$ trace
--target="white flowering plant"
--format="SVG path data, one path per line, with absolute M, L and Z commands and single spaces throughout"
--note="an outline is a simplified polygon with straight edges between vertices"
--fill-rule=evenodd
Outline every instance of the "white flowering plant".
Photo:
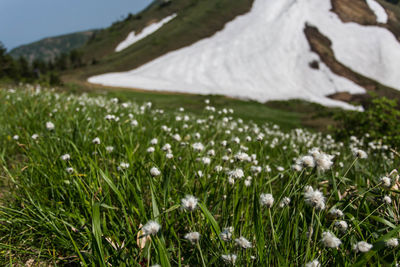
M 38 254 L 39 261 L 75 266 L 81 265 L 102 266 L 148 266 L 160 264 L 164 266 L 220 266 L 232 264 L 239 266 L 385 266 L 398 261 L 399 175 L 394 169 L 399 166 L 399 155 L 384 141 L 354 136 L 339 142 L 332 136 L 298 127 L 296 123 L 278 125 L 268 120 L 249 121 L 249 113 L 238 112 L 221 104 L 213 104 L 219 97 L 198 98 L 201 109 L 192 111 L 190 107 L 162 109 L 155 103 L 133 100 L 125 95 L 119 99 L 113 94 L 73 94 L 51 90 L 20 90 L 0 90 L 0 172 L 2 179 L 0 210 L 0 265 L 5 266 Z M 290 121 L 290 115 L 271 112 L 284 121 Z M 234 102 L 239 110 L 243 102 Z

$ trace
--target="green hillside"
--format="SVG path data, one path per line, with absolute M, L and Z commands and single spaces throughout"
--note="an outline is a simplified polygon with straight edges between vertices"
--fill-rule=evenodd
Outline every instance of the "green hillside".
M 63 53 L 67 53 L 84 45 L 95 32 L 95 29 L 90 31 L 86 31 L 46 38 L 39 41 L 24 45 L 18 47 L 11 50 L 9 54 L 13 57 L 17 59 L 20 57 L 25 57 L 30 63 L 37 59 L 45 61 L 52 61 L 59 55 Z
M 84 56 L 84 62 L 88 65 L 78 71 L 70 72 L 65 75 L 65 80 L 85 80 L 90 76 L 111 71 L 126 71 L 137 67 L 168 52 L 187 46 L 212 35 L 223 28 L 225 24 L 241 14 L 248 12 L 252 6 L 253 0 L 238 0 L 234 1 L 224 0 L 175 0 L 170 2 L 160 1 L 155 1 L 148 8 L 136 15 L 130 15 L 123 21 L 115 23 L 110 27 L 99 31 L 81 50 Z M 178 15 L 175 19 L 153 34 L 118 53 L 113 52 L 117 45 L 126 38 L 131 31 L 139 31 L 149 24 L 162 19 L 174 13 Z

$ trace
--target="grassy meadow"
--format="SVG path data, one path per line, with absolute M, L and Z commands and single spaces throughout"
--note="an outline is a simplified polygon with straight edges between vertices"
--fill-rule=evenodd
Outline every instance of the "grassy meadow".
M 161 94 L 151 102 L 145 93 L 133 97 L 125 92 L 78 94 L 28 87 L 0 90 L 0 266 L 275 266 L 398 266 L 399 176 L 397 172 L 399 155 L 381 140 L 367 142 L 361 137 L 338 142 L 331 136 L 303 128 L 300 116 L 288 111 L 281 111 L 249 102 L 225 100 L 221 97 L 194 96 L 190 101 L 179 101 L 184 95 L 172 98 Z

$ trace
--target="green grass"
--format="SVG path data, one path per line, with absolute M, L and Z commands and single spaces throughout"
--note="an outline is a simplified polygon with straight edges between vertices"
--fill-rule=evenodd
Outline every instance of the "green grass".
M 219 109 L 228 108 L 233 108 L 235 111 L 232 117 L 238 117 L 259 123 L 267 121 L 277 124 L 285 129 L 292 129 L 298 127 L 306 127 L 310 129 L 322 131 L 326 132 L 328 126 L 336 124 L 332 118 L 339 109 L 325 107 L 318 104 L 300 100 L 276 101 L 272 101 L 265 103 L 261 103 L 254 101 L 236 99 L 218 95 L 205 95 L 185 94 L 151 91 L 143 91 L 119 88 L 96 86 L 88 84 L 80 85 L 80 83 L 67 83 L 60 90 L 79 94 L 83 92 L 93 95 L 107 95 L 110 97 L 116 97 L 124 101 L 128 101 L 133 100 L 139 103 L 142 103 L 150 101 L 158 107 L 168 111 L 172 111 L 182 107 L 191 112 L 197 114 L 203 112 L 204 106 L 204 102 L 207 98 L 212 101 L 214 106 Z
M 0 155 L 2 194 L 0 209 L 0 265 L 12 266 L 31 261 L 62 266 L 150 266 L 157 264 L 164 266 L 230 266 L 222 259 L 223 255 L 236 254 L 236 266 L 302 266 L 315 258 L 324 266 L 386 266 L 397 263 L 399 256 L 398 249 L 385 247 L 385 240 L 399 235 L 398 188 L 383 189 L 379 179 L 390 172 L 399 164 L 399 159 L 386 147 L 376 144 L 377 148 L 363 144 L 362 140 L 339 143 L 327 136 L 302 129 L 285 130 L 270 123 L 269 118 L 288 122 L 286 127 L 297 125 L 300 120 L 289 111 L 282 112 L 250 102 L 230 101 L 220 97 L 210 97 L 210 106 L 216 106 L 216 112 L 206 110 L 205 97 L 195 96 L 188 103 L 186 96 L 158 95 L 151 107 L 146 102 L 149 94 L 114 93 L 81 95 L 59 92 L 20 89 L 15 92 L 0 90 Z M 304 168 L 300 171 L 293 170 L 294 159 L 307 155 L 313 146 L 335 156 L 332 167 L 324 171 L 317 168 Z M 318 210 L 306 204 L 304 192 L 306 185 L 321 191 L 325 197 L 326 209 Z M 333 232 L 343 243 L 337 248 L 326 248 L 321 240 L 324 231 Z M 199 202 L 195 211 L 185 211 L 180 202 L 187 195 L 194 195 Z M 142 226 L 151 220 L 157 221 L 162 227 L 156 234 L 145 237 Z M 351 248 L 357 241 L 366 241 L 374 246 L 368 253 L 357 253 Z M 260 205 L 261 193 L 272 193 L 275 200 L 271 208 Z M 251 248 L 241 249 L 234 240 L 242 235 L 251 243 Z M 356 158 L 350 147 L 358 147 L 367 151 L 368 159 Z M 234 227 L 231 241 L 224 241 L 220 235 L 225 227 Z M 187 232 L 200 232 L 200 240 L 193 244 L 184 238 Z M 340 220 L 346 221 L 349 227 L 344 233 L 333 226 Z M 343 218 L 333 218 L 328 212 L 334 207 L 343 211 Z M 244 178 L 232 177 L 231 170 L 243 169 Z M 289 206 L 281 208 L 279 204 L 283 197 L 291 198 Z M 196 142 L 204 145 L 203 151 L 197 151 L 192 147 Z M 109 121 L 104 118 L 110 114 L 117 116 L 119 121 Z M 385 204 L 382 200 L 385 195 L 390 196 L 393 204 Z M 55 125 L 54 131 L 47 129 L 45 124 L 50 121 Z M 153 177 L 150 171 L 155 166 L 161 174 Z M 72 157 L 69 161 L 62 160 L 61 156 L 67 153 Z M 167 142 L 172 146 L 169 152 L 162 149 Z M 121 162 L 129 163 L 129 167 L 121 169 Z M 107 152 L 106 146 L 114 146 L 113 152 Z M 259 118 L 255 124 L 247 118 Z M 158 144 L 151 144 L 152 138 L 157 138 Z M 119 103 L 113 102 L 112 97 L 119 97 Z M 33 133 L 40 135 L 35 141 L 32 137 Z M 101 144 L 92 143 L 97 136 Z M 176 141 L 175 134 L 179 134 L 182 140 Z M 215 171 L 216 166 L 222 166 L 222 171 Z M 231 106 L 236 111 L 232 114 L 228 111 Z M 178 109 L 181 105 L 187 107 L 184 111 Z M 154 152 L 146 152 L 152 145 Z M 397 181 L 393 174 L 392 185 Z M 226 139 L 227 146 L 220 144 Z
M 95 38 L 81 49 L 86 63 L 91 64 L 92 60 L 96 59 L 98 63 L 65 74 L 65 80 L 85 80 L 92 75 L 116 71 L 125 71 L 133 69 L 158 57 L 168 52 L 187 46 L 212 35 L 223 28 L 225 24 L 239 15 L 247 12 L 252 6 L 252 0 L 239 0 L 235 1 L 223 0 L 173 0 L 170 5 L 163 6 L 156 4 L 151 5 L 142 12 L 123 21 L 115 23 L 111 26 L 97 33 Z M 116 53 L 114 51 L 118 44 L 125 39 L 128 34 L 132 31 L 140 31 L 151 22 L 158 21 L 172 14 L 176 12 L 178 16 L 155 33 L 139 41 L 123 51 Z

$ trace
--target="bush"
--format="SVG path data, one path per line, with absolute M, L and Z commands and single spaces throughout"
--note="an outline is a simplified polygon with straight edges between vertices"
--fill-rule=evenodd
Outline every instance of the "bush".
M 373 99 L 371 104 L 365 112 L 347 111 L 342 111 L 336 115 L 335 119 L 338 123 L 338 126 L 335 131 L 338 138 L 346 138 L 353 135 L 359 137 L 366 137 L 366 140 L 381 140 L 385 139 L 385 143 L 394 147 L 400 148 L 400 134 L 399 136 L 400 128 L 400 111 L 396 100 L 392 100 L 384 97 Z

